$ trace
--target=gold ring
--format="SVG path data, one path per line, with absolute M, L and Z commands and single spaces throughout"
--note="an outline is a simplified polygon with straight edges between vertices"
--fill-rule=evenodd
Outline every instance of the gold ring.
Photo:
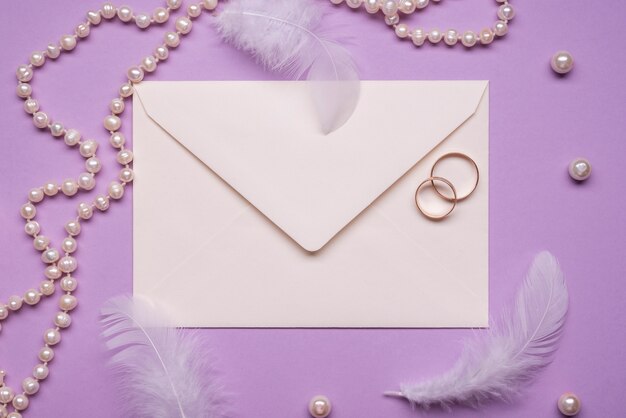
M 418 210 L 426 217 L 432 220 L 439 220 L 443 219 L 452 213 L 457 203 L 456 194 L 456 190 L 450 181 L 444 178 L 440 177 L 429 177 L 421 183 L 417 188 L 415 194 L 415 202 Z M 435 181 L 440 181 L 446 184 L 451 190 L 453 194 L 454 198 L 452 199 L 445 199 L 452 203 L 451 208 L 444 214 L 433 214 L 428 212 L 420 205 L 419 196 L 420 191 L 426 184 L 431 183 L 433 186 Z
M 430 174 L 431 178 L 437 178 L 434 174 L 435 169 L 438 163 L 445 159 L 450 158 L 456 157 L 464 159 L 472 163 L 475 169 L 476 173 L 476 180 L 472 188 L 466 195 L 458 197 L 459 196 L 454 195 L 454 199 L 441 193 L 433 181 L 431 179 L 431 183 L 436 193 L 446 200 L 451 201 L 456 200 L 456 202 L 462 201 L 471 195 L 475 191 L 477 187 L 479 182 L 480 174 L 478 167 L 476 163 L 473 159 L 466 155 L 462 153 L 458 152 L 452 152 L 439 157 L 433 165 Z

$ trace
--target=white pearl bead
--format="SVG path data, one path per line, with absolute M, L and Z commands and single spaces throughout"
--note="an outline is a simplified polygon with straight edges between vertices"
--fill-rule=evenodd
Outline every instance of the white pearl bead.
M 47 57 L 51 59 L 55 59 L 58 58 L 61 52 L 61 48 L 58 45 L 54 44 L 50 44 L 47 46 L 46 53 Z
M 143 80 L 144 76 L 144 72 L 141 68 L 137 67 L 131 67 L 127 72 L 127 76 L 130 81 L 134 83 L 138 83 Z
M 418 9 L 422 9 L 428 6 L 429 2 L 429 0 L 417 0 L 416 6 Z
M 60 43 L 61 46 L 64 50 L 69 51 L 73 50 L 76 46 L 77 42 L 75 37 L 71 35 L 66 35 L 61 38 Z
M 69 314 L 65 312 L 58 312 L 55 316 L 54 321 L 55 325 L 56 325 L 61 328 L 66 328 L 70 326 L 71 322 L 71 318 Z
M 48 278 L 52 280 L 58 279 L 61 277 L 62 273 L 59 268 L 55 265 L 50 265 L 49 267 L 48 265 L 44 271 L 44 275 Z
M 592 169 L 591 165 L 587 159 L 581 158 L 577 158 L 570 163 L 568 170 L 569 174 L 571 178 L 577 181 L 583 181 L 589 178 L 591 174 Z
M 22 206 L 20 210 L 20 213 L 23 218 L 29 220 L 36 216 L 36 210 L 35 206 L 30 203 L 27 203 Z
M 133 159 L 133 152 L 127 149 L 125 149 L 118 152 L 116 159 L 119 164 L 125 165 L 131 163 Z
M 380 9 L 380 2 L 377 0 L 366 0 L 364 1 L 365 9 L 368 13 L 373 14 L 377 13 Z
M 61 246 L 64 252 L 69 253 L 73 253 L 77 248 L 77 243 L 75 239 L 70 236 L 65 238 L 62 242 L 62 246 Z
M 509 4 L 504 4 L 499 7 L 497 14 L 499 18 L 503 20 L 508 20 L 506 21 L 513 19 L 515 16 L 515 11 L 513 7 Z
M 28 99 L 24 101 L 24 110 L 29 114 L 33 114 L 37 112 L 40 108 L 38 101 L 34 99 Z
M 494 26 L 494 31 L 496 35 L 501 37 L 502 36 L 506 35 L 508 31 L 508 24 L 504 21 L 498 21 Z
M 8 302 L 7 305 L 8 309 L 12 311 L 16 311 L 20 309 L 22 306 L 22 298 L 18 296 L 14 295 L 8 298 Z
M 362 2 L 362 0 L 345 0 L 348 7 L 355 9 L 359 8 L 361 6 Z
M 406 24 L 398 24 L 395 28 L 395 34 L 400 38 L 404 38 L 408 37 L 409 34 L 409 30 Z
M 397 14 L 393 14 L 395 15 L 385 16 L 385 22 L 388 26 L 392 26 L 398 24 L 399 22 L 399 15 Z
M 48 196 L 53 196 L 57 194 L 59 190 L 59 186 L 56 183 L 52 182 L 47 182 L 43 187 L 44 194 Z
M 48 347 L 43 347 L 40 351 L 38 355 L 38 357 L 41 361 L 46 362 L 50 362 L 54 357 L 54 352 L 52 348 Z
M 382 4 L 381 9 L 385 16 L 391 16 L 397 13 L 398 9 L 398 3 L 394 0 L 384 0 Z
M 160 60 L 162 61 L 167 59 L 169 55 L 169 51 L 167 47 L 165 46 L 160 46 L 155 49 L 154 56 Z
M 145 14 L 140 14 L 135 17 L 135 22 L 137 26 L 141 29 L 145 29 L 146 28 L 151 24 L 151 17 Z
M 86 190 L 92 190 L 95 186 L 95 180 L 94 176 L 90 173 L 81 173 L 78 178 L 77 182 L 80 188 Z
M 437 29 L 434 29 L 430 31 L 428 35 L 428 39 L 431 43 L 435 44 L 441 41 L 441 40 L 443 36 L 441 32 Z
M 36 379 L 41 380 L 43 380 L 48 377 L 49 373 L 49 370 L 47 366 L 43 364 L 37 364 L 33 369 L 33 375 Z
M 134 172 L 129 168 L 124 168 L 120 171 L 119 175 L 119 179 L 123 182 L 128 183 L 134 180 Z
M 124 97 L 125 98 L 130 97 L 133 93 L 133 88 L 131 83 L 123 83 L 119 90 L 120 96 Z
M 124 111 L 125 107 L 125 104 L 123 100 L 118 98 L 116 98 L 111 101 L 110 106 L 109 106 L 112 113 L 116 114 L 120 114 Z
M 157 63 L 156 59 L 152 56 L 147 56 L 145 57 L 144 57 L 141 63 L 141 67 L 147 72 L 151 72 L 155 71 L 157 67 Z
M 479 38 L 480 36 L 480 41 L 483 45 L 487 45 L 493 42 L 495 35 L 493 31 L 489 28 L 484 28 L 480 33 Z
M 422 46 L 427 38 L 427 34 L 424 30 L 420 29 L 415 29 L 411 34 L 411 38 L 414 45 L 418 46 Z
M 27 396 L 23 394 L 19 394 L 14 397 L 12 404 L 14 408 L 18 411 L 20 411 L 24 410 L 28 407 L 29 403 L 29 400 Z
M 78 205 L 77 212 L 78 216 L 81 218 L 86 220 L 91 218 L 93 215 L 93 211 L 92 207 L 88 204 L 84 202 L 82 202 Z
M 451 30 L 447 30 L 444 37 L 444 41 L 447 45 L 451 46 L 455 45 L 458 41 L 458 32 L 453 29 L 449 29 Z
M 124 187 L 119 183 L 115 181 L 110 184 L 108 191 L 111 198 L 116 199 L 116 200 L 122 198 L 122 197 L 124 193 Z
M 74 146 L 80 142 L 81 136 L 80 132 L 77 132 L 79 131 L 72 129 L 70 129 L 66 131 L 64 138 L 64 142 L 69 146 Z
M 472 31 L 466 31 L 463 35 L 461 40 L 463 45 L 466 47 L 470 47 L 474 46 L 477 42 L 477 35 Z
M 30 290 L 26 291 L 23 298 L 25 303 L 32 306 L 33 305 L 37 304 L 40 300 L 41 295 L 34 289 L 28 289 Z
M 64 256 L 59 260 L 58 265 L 59 269 L 63 272 L 66 273 L 70 273 L 76 270 L 77 266 L 77 262 L 75 258 L 70 256 Z
M 155 21 L 156 22 L 160 24 L 165 23 L 169 18 L 169 11 L 165 8 L 161 7 L 157 7 L 154 12 L 153 17 Z
M 105 3 L 102 7 L 101 12 L 102 16 L 106 19 L 110 19 L 114 17 L 116 14 L 117 10 L 113 4 L 111 3 Z
M 109 199 L 105 196 L 97 196 L 94 202 L 95 206 L 101 211 L 105 211 L 109 208 L 110 204 Z
M 104 128 L 111 132 L 119 130 L 121 126 L 121 121 L 119 117 L 114 115 L 108 115 L 104 120 Z
M 101 23 L 102 16 L 99 11 L 89 11 L 86 16 L 88 21 L 93 25 L 97 25 Z
M 39 188 L 30 189 L 28 197 L 31 202 L 36 203 L 40 202 L 44 199 L 44 194 L 43 190 Z
M 67 292 L 71 292 L 75 291 L 78 285 L 78 283 L 76 279 L 70 276 L 65 276 L 61 281 L 60 285 L 62 290 Z
M 80 38 L 86 38 L 90 33 L 90 29 L 89 25 L 82 23 L 76 27 L 75 31 L 76 35 Z
M 29 377 L 25 379 L 24 379 L 22 383 L 22 387 L 24 391 L 27 395 L 32 395 L 38 392 L 40 386 L 38 381 L 33 378 Z
M 570 72 L 573 68 L 574 64 L 574 58 L 569 52 L 565 51 L 558 51 L 552 58 L 551 62 L 551 66 L 554 71 L 559 74 L 566 74 Z
M 114 148 L 118 148 L 122 147 L 125 143 L 125 137 L 123 134 L 119 133 L 116 132 L 110 136 L 110 143 Z
M 61 186 L 61 190 L 65 196 L 71 196 L 75 195 L 78 191 L 78 185 L 75 180 L 71 179 L 68 179 L 64 180 Z
M 31 54 L 30 61 L 30 63 L 34 66 L 38 67 L 42 66 L 45 62 L 45 60 L 46 56 L 44 52 L 38 51 L 36 51 Z
M 563 415 L 568 416 L 575 416 L 580 412 L 582 405 L 579 397 L 572 393 L 565 393 L 559 397 L 557 405 L 559 410 Z
M 195 18 L 199 16 L 202 12 L 202 10 L 200 6 L 196 4 L 191 4 L 187 9 L 187 13 L 190 17 Z
M 30 221 L 25 224 L 25 225 L 24 229 L 27 235 L 33 236 L 39 233 L 40 231 L 40 226 L 38 222 L 34 221 Z
M 217 7 L 218 3 L 218 0 L 202 0 L 202 2 L 201 2 L 203 7 L 208 10 L 213 10 Z
M 330 401 L 327 397 L 319 395 L 321 396 L 316 396 L 310 401 L 309 406 L 309 412 L 313 418 L 324 418 L 329 416 L 332 410 L 332 406 Z
M 59 331 L 51 328 L 47 330 L 44 334 L 44 340 L 46 344 L 51 345 L 55 345 L 59 343 L 61 339 L 61 336 Z
M 0 403 L 8 403 L 12 401 L 15 395 L 14 390 L 7 386 L 3 386 L 1 387 L 0 388 Z
M 53 283 L 49 281 L 42 281 L 40 284 L 39 290 L 43 295 L 48 296 L 52 295 L 55 291 L 55 288 Z
M 404 13 L 406 14 L 410 14 L 414 12 L 416 8 L 416 1 L 414 0 L 401 0 L 399 4 L 399 10 Z
M 192 27 L 192 23 L 190 19 L 186 17 L 180 17 L 176 19 L 175 26 L 177 30 L 178 31 L 183 34 L 187 34 L 191 31 Z
M 50 238 L 47 237 L 43 235 L 39 235 L 33 240 L 33 244 L 34 248 L 38 251 L 42 251 L 44 250 L 49 246 L 50 242 Z
M 86 170 L 90 173 L 91 173 L 95 174 L 99 172 L 101 168 L 101 164 L 98 158 L 94 157 L 90 157 L 92 158 L 87 159 L 85 163 Z
M 182 6 L 182 0 L 167 0 L 166 4 L 173 10 L 176 10 Z
M 43 262 L 50 264 L 56 262 L 59 258 L 59 253 L 56 249 L 52 248 L 49 248 L 42 253 L 41 258 Z
M 167 32 L 164 37 L 164 41 L 167 46 L 173 48 L 179 46 L 180 42 L 180 38 L 178 34 L 174 32 Z
M 36 127 L 40 129 L 46 128 L 48 125 L 48 117 L 46 113 L 42 112 L 36 112 L 33 116 L 33 122 Z
M 70 311 L 76 308 L 78 302 L 75 296 L 66 294 L 66 295 L 61 296 L 61 297 L 59 301 L 59 306 L 61 310 L 66 311 Z
M 25 65 L 20 65 L 16 71 L 16 75 L 17 77 L 20 82 L 26 82 L 31 80 L 33 76 L 33 71 L 29 66 Z
M 26 83 L 19 83 L 16 90 L 17 91 L 17 95 L 21 98 L 25 98 L 29 97 L 32 93 L 32 87 L 30 84 Z
M 65 130 L 64 125 L 58 122 L 55 122 L 50 125 L 50 129 L 52 136 L 56 137 L 60 137 L 61 136 L 65 133 Z
M 10 413 L 9 413 L 6 418 L 23 418 L 23 416 L 19 413 L 14 411 Z
M 7 318 L 9 313 L 9 312 L 8 308 L 3 305 L 0 304 L 0 320 L 3 320 Z
M 78 220 L 74 220 L 66 223 L 65 228 L 66 232 L 72 236 L 76 236 L 80 234 L 81 230 L 81 226 Z
M 119 19 L 123 22 L 128 22 L 132 19 L 133 15 L 132 10 L 130 7 L 126 6 L 121 6 L 117 11 L 117 15 Z

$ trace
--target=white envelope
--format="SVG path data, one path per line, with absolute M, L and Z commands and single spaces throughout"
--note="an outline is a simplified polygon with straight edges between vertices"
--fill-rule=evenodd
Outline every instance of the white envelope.
M 306 82 L 221 81 L 217 82 L 146 82 L 136 87 L 133 111 L 133 143 L 135 156 L 134 209 L 134 290 L 170 307 L 176 325 L 188 327 L 483 327 L 488 325 L 488 81 L 362 81 L 359 103 L 348 123 L 326 137 L 321 133 Z M 480 169 L 480 184 L 471 198 L 459 203 L 453 214 L 442 222 L 429 221 L 417 211 L 414 201 L 415 187 L 429 175 L 432 164 L 440 155 L 455 150 L 473 157 Z M 454 180 L 461 193 L 474 179 L 462 160 L 448 160 L 436 173 Z

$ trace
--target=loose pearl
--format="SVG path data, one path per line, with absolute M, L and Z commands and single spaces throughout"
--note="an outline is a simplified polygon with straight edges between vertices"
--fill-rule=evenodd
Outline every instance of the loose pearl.
M 13 390 L 9 387 L 5 386 L 1 386 L 3 387 L 0 387 L 0 403 L 8 403 L 12 401 L 15 395 Z
M 36 113 L 39 109 L 40 107 L 38 101 L 34 99 L 26 99 L 24 103 L 24 109 L 28 114 L 32 114 Z
M 135 22 L 137 26 L 141 29 L 145 29 L 146 28 L 151 24 L 151 20 L 149 15 L 144 14 L 140 14 L 135 17 Z
M 421 29 L 416 29 L 412 32 L 411 36 L 412 42 L 417 46 L 422 46 L 427 38 L 427 35 L 425 31 Z
M 16 75 L 19 81 L 22 82 L 27 82 L 31 80 L 33 76 L 33 71 L 29 66 L 25 65 L 20 65 L 16 71 Z
M 59 188 L 57 184 L 53 182 L 47 182 L 43 187 L 44 194 L 48 196 L 53 196 L 57 194 L 59 190 Z
M 172 10 L 176 10 L 182 6 L 182 0 L 167 0 L 166 5 L 167 3 L 168 7 L 172 9 Z
M 25 292 L 24 298 L 24 302 L 29 305 L 33 305 L 37 304 L 40 300 L 40 296 L 42 296 L 34 289 L 29 289 L 29 290 Z
M 93 210 L 91 206 L 88 204 L 83 202 L 78 205 L 77 212 L 79 217 L 86 220 L 91 218 L 93 215 Z
M 508 24 L 504 21 L 497 21 L 494 27 L 494 31 L 496 35 L 501 37 L 502 36 L 506 35 L 508 31 Z
M 201 15 L 202 10 L 199 5 L 195 4 L 193 4 L 187 7 L 187 13 L 190 17 L 195 18 Z
M 102 16 L 99 11 L 89 11 L 86 16 L 88 21 L 93 25 L 97 25 L 101 23 L 101 20 Z
M 77 182 L 80 188 L 86 190 L 92 190 L 95 186 L 95 179 L 93 175 L 89 173 L 81 173 L 78 178 Z
M 116 159 L 119 164 L 126 165 L 133 161 L 133 152 L 127 149 L 125 149 L 118 152 Z
M 38 222 L 34 221 L 30 221 L 25 224 L 25 225 L 24 229 L 27 235 L 33 236 L 39 233 L 40 231 L 40 226 Z
M 28 197 L 31 202 L 36 203 L 40 202 L 44 199 L 44 194 L 43 190 L 39 188 L 35 188 L 35 189 L 30 190 Z
M 79 143 L 81 138 L 81 134 L 77 131 L 73 129 L 68 129 L 65 134 L 64 141 L 68 146 L 74 146 Z
M 124 83 L 120 88 L 119 90 L 120 96 L 125 97 L 123 98 L 130 97 L 133 93 L 133 89 L 132 84 L 128 83 Z
M 48 377 L 49 373 L 49 370 L 47 366 L 43 364 L 39 364 L 33 368 L 33 375 L 36 379 L 41 380 L 43 380 Z
M 65 179 L 61 186 L 61 191 L 67 196 L 71 196 L 75 195 L 78 191 L 78 184 L 72 179 Z
M 123 182 L 128 183 L 134 180 L 134 172 L 129 168 L 125 168 L 120 171 L 119 175 L 119 179 Z
M 591 165 L 587 159 L 581 158 L 577 158 L 570 163 L 568 170 L 571 178 L 577 181 L 583 181 L 589 178 L 591 174 L 592 169 Z
M 134 83 L 138 83 L 143 80 L 144 77 L 144 73 L 142 69 L 138 67 L 131 67 L 127 72 L 127 76 L 130 81 Z
M 180 38 L 178 34 L 174 32 L 167 32 L 165 35 L 164 40 L 165 44 L 169 47 L 174 48 L 180 45 Z
M 167 47 L 165 46 L 160 46 L 155 49 L 154 56 L 160 60 L 162 61 L 167 59 L 169 55 L 169 51 Z
M 99 172 L 101 168 L 101 164 L 98 158 L 94 157 L 90 157 L 92 158 L 87 159 L 85 163 L 86 169 L 89 173 L 93 173 L 94 174 Z
M 155 22 L 156 22 L 160 24 L 164 23 L 168 20 L 169 16 L 169 11 L 165 8 L 161 7 L 157 7 L 159 8 L 156 8 L 153 15 Z
M 69 253 L 73 253 L 77 248 L 77 243 L 75 239 L 73 237 L 69 236 L 64 239 L 62 243 L 62 248 L 64 252 Z
M 96 207 L 97 208 L 101 211 L 106 211 L 109 207 L 110 206 L 109 199 L 105 196 L 97 196 L 94 203 Z
M 113 181 L 110 185 L 108 191 L 111 198 L 116 199 L 116 200 L 122 198 L 122 197 L 124 193 L 124 188 L 120 183 Z
M 76 35 L 80 38 L 84 38 L 88 36 L 90 33 L 90 29 L 89 25 L 82 23 L 76 27 L 75 31 Z
M 32 93 L 32 87 L 30 84 L 26 83 L 19 83 L 17 87 L 17 95 L 21 98 L 25 98 L 29 97 Z
M 55 122 L 50 125 L 50 129 L 51 133 L 54 137 L 59 137 L 63 135 L 65 131 L 63 124 L 62 124 L 58 122 Z
M 42 281 L 39 288 L 40 291 L 43 295 L 48 296 L 52 295 L 55 291 L 55 288 L 53 283 L 49 281 Z
M 177 30 L 178 31 L 183 34 L 187 34 L 191 31 L 192 27 L 192 23 L 190 19 L 186 17 L 180 17 L 176 19 L 175 26 Z
M 44 271 L 44 275 L 48 278 L 52 280 L 58 279 L 61 277 L 62 273 L 59 268 L 55 265 L 49 265 Z
M 472 31 L 468 31 L 463 34 L 462 40 L 462 44 L 466 47 L 471 47 L 475 45 L 477 41 L 477 35 Z
M 46 57 L 44 53 L 39 51 L 36 51 L 31 54 L 30 61 L 30 63 L 34 66 L 38 67 L 42 66 L 45 62 Z
M 61 52 L 61 50 L 59 46 L 55 44 L 49 44 L 46 50 L 46 54 L 50 59 L 54 59 L 58 58 Z
M 38 381 L 33 378 L 29 377 L 25 379 L 24 379 L 22 383 L 22 387 L 24 391 L 27 395 L 32 395 L 38 392 L 40 386 Z
M 428 39 L 431 43 L 435 44 L 441 41 L 442 37 L 442 33 L 437 29 L 432 29 L 428 35 Z
M 55 315 L 54 324 L 61 328 L 66 328 L 70 326 L 71 322 L 71 318 L 69 314 L 65 312 L 59 312 Z
M 422 9 L 428 6 L 429 2 L 429 0 L 417 0 L 416 6 L 418 9 Z M 435 0 L 437 1 L 439 0 Z
M 79 221 L 75 220 L 77 221 L 71 221 L 66 224 L 65 227 L 66 232 L 72 236 L 76 236 L 80 234 L 81 228 Z
M 114 17 L 115 16 L 117 11 L 114 5 L 110 3 L 106 3 L 102 6 L 102 10 L 101 12 L 102 16 L 106 19 L 110 19 Z
M 365 7 L 365 9 L 368 13 L 373 14 L 377 13 L 380 9 L 380 4 L 378 0 L 366 0 L 364 1 Z
M 68 292 L 72 292 L 77 289 L 78 284 L 76 279 L 70 276 L 65 276 L 61 281 L 61 289 L 64 291 Z
M 70 311 L 76 308 L 78 302 L 75 296 L 66 294 L 61 297 L 59 301 L 59 306 L 61 310 L 66 311 Z
M 396 35 L 400 38 L 406 38 L 409 34 L 409 30 L 406 24 L 400 24 L 395 27 L 395 31 Z
M 218 0 L 202 0 L 202 2 L 201 2 L 203 7 L 208 10 L 213 10 L 217 7 L 218 3 Z
M 32 218 L 36 215 L 36 210 L 35 206 L 30 203 L 27 203 L 22 206 L 20 210 L 20 213 L 23 218 L 26 219 L 30 220 Z
M 445 32 L 444 42 L 448 45 L 451 46 L 455 45 L 458 41 L 458 32 L 455 30 L 451 29 Z
M 42 251 L 46 249 L 50 243 L 50 238 L 47 237 L 43 235 L 39 235 L 33 240 L 33 244 L 34 248 L 38 251 Z
M 29 404 L 29 400 L 27 396 L 23 394 L 19 394 L 14 397 L 12 404 L 14 408 L 18 411 L 26 410 Z
M 117 15 L 119 19 L 123 22 L 129 22 L 132 18 L 133 17 L 132 10 L 130 7 L 126 6 L 121 6 L 117 11 Z
M 559 399 L 557 405 L 559 410 L 563 415 L 568 416 L 573 416 L 577 415 L 580 411 L 582 406 L 581 402 L 578 396 L 572 393 L 564 393 Z
M 38 112 L 34 114 L 33 118 L 33 122 L 36 127 L 40 129 L 46 128 L 48 125 L 48 117 L 46 113 L 42 112 Z
M 123 134 L 119 133 L 115 133 L 110 136 L 110 144 L 115 148 L 119 148 L 123 146 L 125 142 L 125 138 Z
M 312 417 L 317 418 L 323 418 L 327 417 L 331 413 L 332 407 L 330 400 L 327 397 L 319 395 L 321 396 L 316 396 L 310 401 L 309 406 L 309 411 Z
M 73 50 L 76 46 L 77 42 L 75 37 L 71 35 L 66 35 L 61 38 L 60 43 L 61 46 L 64 50 L 69 51 Z
M 56 249 L 52 248 L 49 248 L 43 252 L 41 258 L 43 262 L 50 264 L 56 262 L 59 258 L 59 253 Z
M 355 9 L 360 7 L 362 3 L 362 0 L 345 0 L 348 7 Z
M 16 311 L 20 309 L 22 306 L 22 300 L 19 296 L 13 295 L 8 298 L 8 302 L 7 305 L 8 309 L 12 311 Z
M 0 320 L 3 320 L 7 318 L 9 313 L 9 312 L 8 308 L 3 305 L 0 305 Z M 2 381 L 0 378 L 0 385 Z
M 147 56 L 145 57 L 144 57 L 141 63 L 141 67 L 147 72 L 151 72 L 155 71 L 157 67 L 157 63 L 156 59 L 152 56 Z
M 76 270 L 77 266 L 77 262 L 75 258 L 70 256 L 65 256 L 59 260 L 58 265 L 59 269 L 63 272 L 66 273 L 70 273 Z
M 515 11 L 513 7 L 509 4 L 504 4 L 499 7 L 497 14 L 499 18 L 503 20 L 508 20 L 506 21 L 513 19 L 515 16 Z
M 55 345 L 59 343 L 61 339 L 61 336 L 59 331 L 51 328 L 46 331 L 44 335 L 44 340 L 46 344 L 51 345 Z
M 398 9 L 398 3 L 394 0 L 385 0 L 382 4 L 382 5 L 381 9 L 385 16 L 391 16 L 397 13 Z
M 572 56 L 569 52 L 565 51 L 558 51 L 552 58 L 551 62 L 551 66 L 554 71 L 559 74 L 566 74 L 570 72 L 573 68 L 574 64 L 574 60 Z
M 50 362 L 54 357 L 54 352 L 52 348 L 48 347 L 43 347 L 40 351 L 38 355 L 38 357 L 41 361 L 46 362 Z
M 480 33 L 480 40 L 483 45 L 487 45 L 493 42 L 495 35 L 493 31 L 489 28 L 484 28 Z
M 120 114 L 124 111 L 125 107 L 125 103 L 122 99 L 116 98 L 111 101 L 110 106 L 109 106 L 112 113 L 116 114 Z
M 114 115 L 108 115 L 104 120 L 104 128 L 111 132 L 119 130 L 121 126 L 121 121 L 119 117 Z

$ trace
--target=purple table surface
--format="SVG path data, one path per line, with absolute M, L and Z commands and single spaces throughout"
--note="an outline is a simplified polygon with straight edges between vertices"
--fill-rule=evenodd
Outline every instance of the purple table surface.
M 215 356 L 220 379 L 227 390 L 232 418 L 306 418 L 309 397 L 322 392 L 333 400 L 335 418 L 405 418 L 417 416 L 492 417 L 558 417 L 555 400 L 565 391 L 575 391 L 585 405 L 579 417 L 624 417 L 623 395 L 626 391 L 626 338 L 624 325 L 626 286 L 626 198 L 624 194 L 626 57 L 621 41 L 626 35 L 626 1 L 606 0 L 600 6 L 581 0 L 520 1 L 508 36 L 486 48 L 413 47 L 409 41 L 399 41 L 380 19 L 319 0 L 331 13 L 329 24 L 341 25 L 353 38 L 350 46 L 364 79 L 487 79 L 491 81 L 491 126 L 490 309 L 494 316 L 511 300 L 535 253 L 547 248 L 560 259 L 571 294 L 571 308 L 561 346 L 554 361 L 512 404 L 492 403 L 477 411 L 460 407 L 452 413 L 413 411 L 406 402 L 381 396 L 383 391 L 397 388 L 399 383 L 424 378 L 450 368 L 472 330 L 201 330 L 207 348 Z M 29 189 L 51 179 L 59 181 L 83 171 L 83 157 L 34 127 L 15 94 L 15 68 L 27 61 L 29 54 L 72 30 L 98 2 L 20 0 L 2 4 L 0 31 L 3 42 L 0 72 L 0 191 L 0 294 L 2 299 L 40 283 L 43 268 L 17 213 Z M 99 336 L 98 311 L 106 299 L 132 289 L 132 202 L 129 198 L 86 224 L 79 240 L 79 308 L 59 347 L 48 378 L 26 412 L 27 417 L 77 417 L 106 418 L 120 416 L 114 382 L 107 371 L 106 358 Z M 77 49 L 38 71 L 32 84 L 45 112 L 101 142 L 105 166 L 90 197 L 101 191 L 117 171 L 101 122 L 129 66 L 151 51 L 162 39 L 163 27 L 144 32 L 118 22 L 100 25 Z M 182 45 L 150 80 L 204 80 L 275 79 L 243 54 L 219 42 L 205 15 Z M 0 364 L 14 388 L 30 372 L 56 307 L 56 296 L 33 309 L 27 307 L 4 323 L 0 343 Z M 426 27 L 480 28 L 495 21 L 496 2 L 492 0 L 469 1 L 449 0 L 428 7 L 417 19 Z M 39 217 L 44 232 L 57 242 L 63 237 L 62 224 L 71 218 L 81 197 L 68 200 L 58 197 L 42 204 Z M 562 48 L 571 51 L 578 65 L 567 77 L 558 77 L 548 68 L 551 55 Z M 567 177 L 567 163 L 582 155 L 593 163 L 593 176 L 583 184 L 576 184 Z M 134 0 L 131 5 L 138 11 L 152 10 L 162 3 L 152 0 Z M 124 113 L 125 132 L 130 134 L 130 111 Z

